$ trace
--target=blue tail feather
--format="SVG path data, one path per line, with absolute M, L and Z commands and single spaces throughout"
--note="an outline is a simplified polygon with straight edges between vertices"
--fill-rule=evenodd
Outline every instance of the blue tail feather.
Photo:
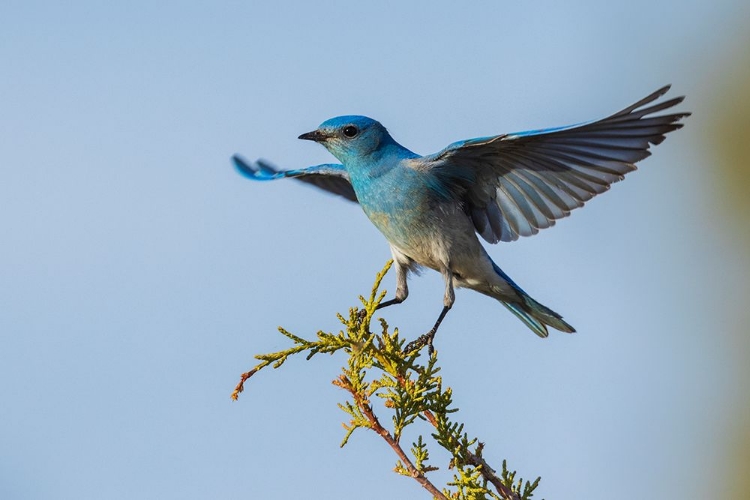
M 518 295 L 519 302 L 509 302 L 503 299 L 499 299 L 510 311 L 540 337 L 545 338 L 549 336 L 547 325 L 562 332 L 571 333 L 575 332 L 574 328 L 563 320 L 559 314 L 548 308 L 535 300 L 516 284 L 493 262 L 493 267 L 496 273 L 514 289 Z
M 548 331 L 545 325 L 523 309 L 522 305 L 513 303 L 503 302 L 501 303 L 508 308 L 512 313 L 522 321 L 535 333 L 542 338 L 548 337 Z

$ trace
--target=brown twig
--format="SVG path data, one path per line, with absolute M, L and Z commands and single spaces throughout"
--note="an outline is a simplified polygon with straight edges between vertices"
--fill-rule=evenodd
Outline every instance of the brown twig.
M 480 442 L 477 446 L 477 453 L 472 453 L 468 448 L 464 450 L 467 458 L 466 463 L 477 468 L 484 479 L 491 483 L 504 498 L 508 500 L 520 500 L 520 497 L 509 488 L 502 482 L 501 478 L 497 476 L 496 472 L 484 459 L 481 455 L 484 444 Z M 438 423 L 434 415 L 428 410 L 423 412 L 426 419 L 437 429 Z M 457 446 L 458 443 L 451 443 Z
M 397 455 L 404 467 L 411 477 L 415 479 L 420 485 L 432 494 L 434 498 L 442 500 L 449 500 L 412 462 L 397 440 L 392 436 L 390 432 L 381 425 L 371 406 L 367 400 L 352 387 L 350 382 L 344 375 L 337 380 L 333 382 L 348 391 L 352 396 L 357 406 L 370 423 L 370 428 L 384 439 Z
M 242 374 L 239 382 L 236 386 L 231 396 L 231 400 L 237 401 L 240 393 L 244 391 L 244 383 L 259 370 L 257 367 Z

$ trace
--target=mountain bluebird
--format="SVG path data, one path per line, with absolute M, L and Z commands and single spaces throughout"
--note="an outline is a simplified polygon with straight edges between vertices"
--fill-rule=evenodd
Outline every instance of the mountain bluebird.
M 380 308 L 403 302 L 408 297 L 407 274 L 422 265 L 442 273 L 445 284 L 443 308 L 432 329 L 413 344 L 418 347 L 431 343 L 441 322 L 454 302 L 454 287 L 467 287 L 498 300 L 540 337 L 548 337 L 548 327 L 570 333 L 575 331 L 560 315 L 529 296 L 496 265 L 480 243 L 477 234 L 490 243 L 509 242 L 547 228 L 637 168 L 634 164 L 650 155 L 649 146 L 661 143 L 667 133 L 683 127 L 679 121 L 691 113 L 681 113 L 652 116 L 681 102 L 684 96 L 653 103 L 668 91 L 669 85 L 605 119 L 570 126 L 483 137 L 456 142 L 432 155 L 420 156 L 396 142 L 381 123 L 365 116 L 341 116 L 325 121 L 315 130 L 298 137 L 322 144 L 342 164 L 325 164 L 297 170 L 279 171 L 261 160 L 249 164 L 236 155 L 232 158 L 238 171 L 250 179 L 262 181 L 289 177 L 298 179 L 360 204 L 366 215 L 387 239 L 396 266 L 396 297 L 380 304 Z

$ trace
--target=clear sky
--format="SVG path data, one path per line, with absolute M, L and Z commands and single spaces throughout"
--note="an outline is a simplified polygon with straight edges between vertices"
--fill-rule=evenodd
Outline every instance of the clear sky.
M 564 315 L 579 333 L 540 340 L 494 300 L 462 290 L 437 339 L 445 383 L 453 387 L 468 431 L 486 442 L 485 456 L 497 465 L 504 458 L 526 478 L 543 477 L 538 499 L 708 498 L 721 478 L 728 422 L 739 368 L 726 334 L 733 310 L 746 307 L 746 273 L 714 207 L 721 197 L 705 138 L 721 79 L 747 30 L 750 8 L 745 1 L 515 2 L 138 2 L 44 2 L 3 0 L 0 13 L 0 499 L 302 498 L 428 498 L 416 483 L 391 473 L 396 457 L 376 436 L 361 432 L 340 450 L 343 393 L 328 382 L 336 376 L 340 357 L 290 361 L 283 370 L 259 374 L 237 404 L 228 399 L 240 373 L 254 365 L 253 354 L 285 348 L 277 324 L 303 336 L 338 328 L 335 314 L 353 306 L 390 255 L 387 244 L 357 206 L 291 181 L 257 185 L 235 174 L 228 160 L 233 153 L 265 158 L 286 169 L 331 161 L 324 148 L 295 138 L 335 114 L 366 114 L 383 122 L 397 140 L 418 153 L 431 153 L 458 139 L 580 122 L 614 112 L 669 82 L 694 114 L 622 183 L 554 227 L 534 237 L 487 249 L 504 270 L 536 299 Z M 442 278 L 431 271 L 411 281 L 409 301 L 383 313 L 390 323 L 412 338 L 428 330 L 442 306 Z

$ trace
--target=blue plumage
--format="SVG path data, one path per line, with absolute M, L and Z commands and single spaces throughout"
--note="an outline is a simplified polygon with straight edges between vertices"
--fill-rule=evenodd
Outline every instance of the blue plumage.
M 395 263 L 397 286 L 395 298 L 382 303 L 382 307 L 402 302 L 408 296 L 407 275 L 419 265 L 441 272 L 445 282 L 443 309 L 436 323 L 423 340 L 431 345 L 435 333 L 454 300 L 454 287 L 467 287 L 497 299 L 539 336 L 547 337 L 549 327 L 565 332 L 576 331 L 560 315 L 531 298 L 494 263 L 480 243 L 477 234 L 489 242 L 512 241 L 551 226 L 636 168 L 634 164 L 650 154 L 649 146 L 662 142 L 666 134 L 683 126 L 680 121 L 690 113 L 653 115 L 681 103 L 683 96 L 652 104 L 669 90 L 669 85 L 619 112 L 603 119 L 569 126 L 499 135 L 459 141 L 432 155 L 419 156 L 396 142 L 379 122 L 363 116 L 343 116 L 330 119 L 299 138 L 319 142 L 342 163 L 320 165 L 299 170 L 279 171 L 261 160 L 250 165 L 235 155 L 233 159 L 238 172 L 253 180 L 272 180 L 284 177 L 292 177 L 359 203 L 368 217 L 388 240 Z

